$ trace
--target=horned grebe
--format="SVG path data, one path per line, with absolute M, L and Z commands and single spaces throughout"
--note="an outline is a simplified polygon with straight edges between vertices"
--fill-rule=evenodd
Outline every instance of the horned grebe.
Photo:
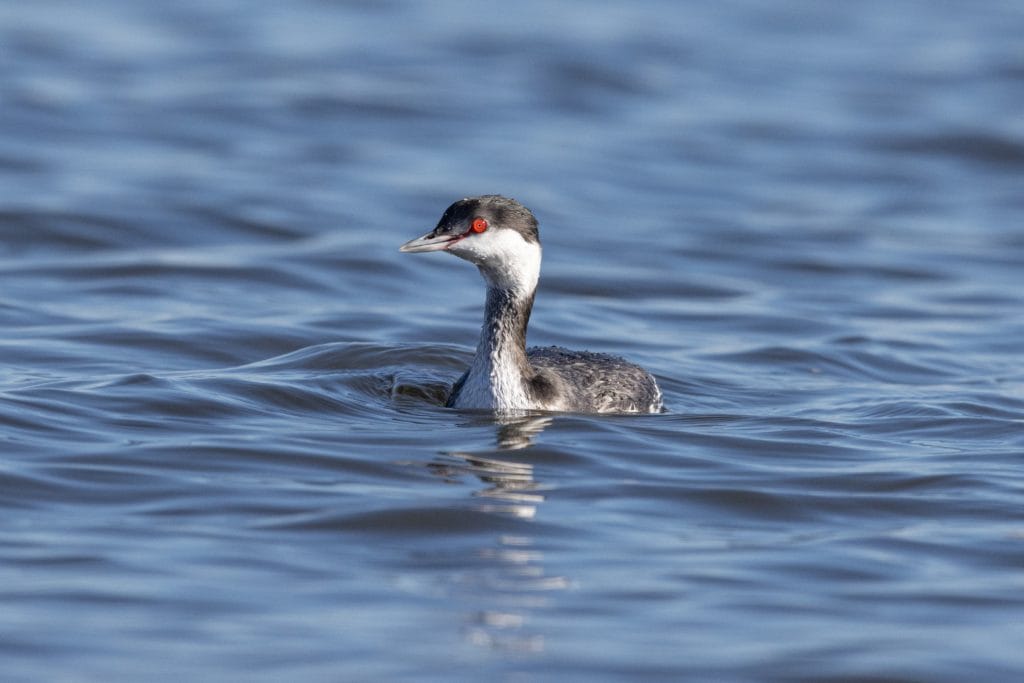
M 447 208 L 434 230 L 399 247 L 402 252 L 447 251 L 476 265 L 487 285 L 485 319 L 472 365 L 454 385 L 446 405 L 453 408 L 488 409 L 503 413 L 530 410 L 602 413 L 661 412 L 663 397 L 653 377 L 643 368 L 612 355 L 567 350 L 559 347 L 525 349 L 526 333 L 538 281 L 541 259 L 538 224 L 533 214 L 518 201 L 495 194 L 459 200 Z

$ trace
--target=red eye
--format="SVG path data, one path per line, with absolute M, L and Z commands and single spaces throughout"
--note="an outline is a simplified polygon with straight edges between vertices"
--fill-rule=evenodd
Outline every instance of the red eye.
M 482 233 L 487 230 L 488 226 L 487 220 L 483 218 L 478 217 L 473 220 L 471 227 L 472 231 L 476 233 Z

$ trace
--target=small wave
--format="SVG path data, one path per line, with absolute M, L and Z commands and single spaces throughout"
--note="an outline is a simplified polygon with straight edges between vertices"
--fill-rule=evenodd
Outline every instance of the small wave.
M 1024 166 L 1024 141 L 1007 136 L 985 131 L 949 131 L 934 134 L 883 139 L 876 144 L 881 148 L 889 151 L 917 153 L 922 155 L 951 157 L 965 162 L 999 166 Z
M 80 211 L 70 211 L 64 212 L 34 209 L 8 209 L 0 211 L 0 228 L 3 238 L 0 242 L 0 254 L 7 256 L 28 252 L 45 253 L 120 248 L 142 242 L 142 230 L 121 217 L 110 215 Z
M 713 354 L 709 357 L 717 361 L 800 370 L 817 375 L 835 375 L 895 383 L 918 384 L 938 381 L 955 375 L 948 365 L 901 358 L 896 354 L 886 354 L 858 349 L 830 350 L 814 350 L 785 346 L 766 346 L 745 351 L 722 354 Z
M 420 507 L 395 507 L 369 512 L 321 512 L 297 515 L 268 523 L 266 527 L 299 531 L 315 531 L 363 533 L 376 537 L 407 536 L 421 538 L 425 534 L 442 534 L 447 537 L 452 535 L 481 533 L 491 535 L 496 530 L 508 533 L 523 533 L 536 534 L 549 525 L 542 524 L 508 515 L 496 514 L 467 507 Z

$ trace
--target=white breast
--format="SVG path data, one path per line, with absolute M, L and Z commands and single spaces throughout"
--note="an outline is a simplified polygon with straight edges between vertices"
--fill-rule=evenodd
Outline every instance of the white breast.
M 489 409 L 504 412 L 531 409 L 519 369 L 512 359 L 496 349 L 479 349 L 453 406 L 457 408 L 480 409 Z

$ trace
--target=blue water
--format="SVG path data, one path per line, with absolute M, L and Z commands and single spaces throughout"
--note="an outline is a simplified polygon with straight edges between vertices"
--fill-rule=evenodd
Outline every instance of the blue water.
M 8 2 L 0 8 L 0 676 L 4 681 L 369 680 L 1024 681 L 1024 9 L 1019 2 L 522 2 L 99 2 Z M 507 420 L 440 407 L 475 347 L 484 293 L 476 269 L 444 254 L 400 255 L 398 245 L 429 230 L 451 200 L 490 191 L 517 197 L 538 214 L 546 255 L 529 341 L 621 354 L 652 370 L 666 394 L 667 414 L 633 417 L 553 415 Z

